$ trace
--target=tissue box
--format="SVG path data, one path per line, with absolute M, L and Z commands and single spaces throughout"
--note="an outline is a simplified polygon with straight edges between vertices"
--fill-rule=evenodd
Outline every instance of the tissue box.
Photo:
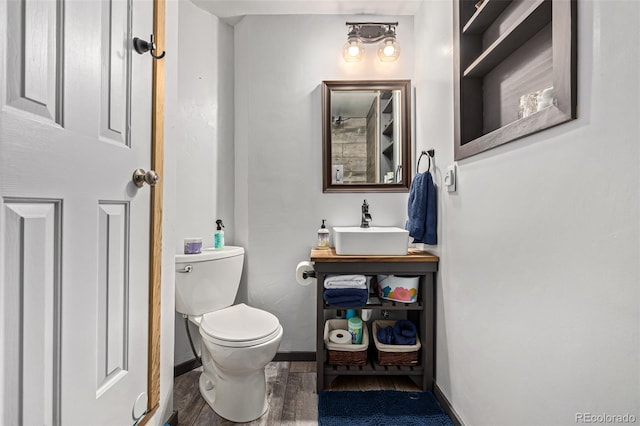
M 363 323 L 362 336 L 362 343 L 345 345 L 341 344 L 336 344 L 329 341 L 329 334 L 332 330 L 339 329 L 348 330 L 348 323 L 346 319 L 330 319 L 325 322 L 324 335 L 325 346 L 327 349 L 327 363 L 331 365 L 365 365 L 368 363 L 367 356 L 367 352 L 369 344 L 369 335 L 367 326 Z
M 377 275 L 378 287 L 378 293 L 379 297 L 384 299 L 398 302 L 411 303 L 416 302 L 418 294 L 418 290 L 420 277 L 417 276 Z
M 373 322 L 372 329 L 374 343 L 377 351 L 378 361 L 379 365 L 388 365 L 411 366 L 419 364 L 419 350 L 421 347 L 419 336 L 416 336 L 416 345 L 390 345 L 379 342 L 377 338 L 377 329 L 395 325 L 395 321 L 387 320 L 377 320 Z

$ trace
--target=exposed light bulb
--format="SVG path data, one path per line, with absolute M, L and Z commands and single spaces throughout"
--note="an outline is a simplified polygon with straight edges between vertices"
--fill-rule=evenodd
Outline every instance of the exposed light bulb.
M 386 56 L 391 56 L 394 54 L 395 50 L 394 46 L 392 45 L 385 45 L 383 49 L 383 54 Z
M 381 61 L 386 62 L 396 61 L 400 53 L 400 48 L 394 37 L 387 37 L 380 45 L 378 51 L 378 56 Z
M 348 42 L 345 45 L 343 49 L 343 57 L 345 61 L 349 62 L 353 62 L 360 61 L 364 54 L 364 48 L 361 41 L 356 37 L 350 37 Z
M 348 55 L 351 57 L 355 57 L 359 55 L 360 53 L 360 47 L 356 45 L 350 45 L 348 48 Z

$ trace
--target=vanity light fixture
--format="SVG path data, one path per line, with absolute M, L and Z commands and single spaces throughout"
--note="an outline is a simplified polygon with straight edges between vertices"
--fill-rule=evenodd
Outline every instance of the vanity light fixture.
M 347 42 L 344 46 L 343 51 L 343 56 L 346 62 L 352 62 L 360 61 L 364 54 L 364 44 L 375 43 L 381 41 L 378 50 L 378 56 L 381 61 L 386 62 L 396 61 L 400 53 L 400 47 L 396 39 L 396 28 L 399 22 L 382 22 L 378 23 L 370 22 L 345 22 L 349 29 L 347 36 Z

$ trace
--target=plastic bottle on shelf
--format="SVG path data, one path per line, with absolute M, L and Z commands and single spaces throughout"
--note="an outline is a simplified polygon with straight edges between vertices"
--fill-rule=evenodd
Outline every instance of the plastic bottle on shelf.
M 361 318 L 357 317 L 353 317 L 348 320 L 348 330 L 352 336 L 352 344 L 362 344 L 362 330 L 363 324 Z
M 216 220 L 217 228 L 215 232 L 214 233 L 214 249 L 216 250 L 220 250 L 224 249 L 225 242 L 224 241 L 224 229 L 223 231 L 224 226 L 222 221 L 223 220 L 220 219 Z
M 326 219 L 322 219 L 322 224 L 317 233 L 317 248 L 324 249 L 328 249 L 329 247 L 329 238 L 330 234 L 328 229 L 326 228 L 325 223 Z

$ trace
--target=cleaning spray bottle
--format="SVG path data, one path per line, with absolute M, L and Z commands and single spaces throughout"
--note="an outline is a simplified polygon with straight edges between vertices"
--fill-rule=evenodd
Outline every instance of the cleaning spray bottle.
M 225 228 L 221 219 L 217 219 L 219 220 L 216 220 L 217 228 L 215 232 L 214 233 L 214 249 L 216 250 L 220 250 L 224 249 L 224 232 L 222 228 Z
M 324 219 L 323 218 L 321 227 L 318 231 L 317 236 L 317 248 L 324 249 L 328 249 L 329 247 L 329 230 L 326 228 L 325 223 L 326 219 Z

